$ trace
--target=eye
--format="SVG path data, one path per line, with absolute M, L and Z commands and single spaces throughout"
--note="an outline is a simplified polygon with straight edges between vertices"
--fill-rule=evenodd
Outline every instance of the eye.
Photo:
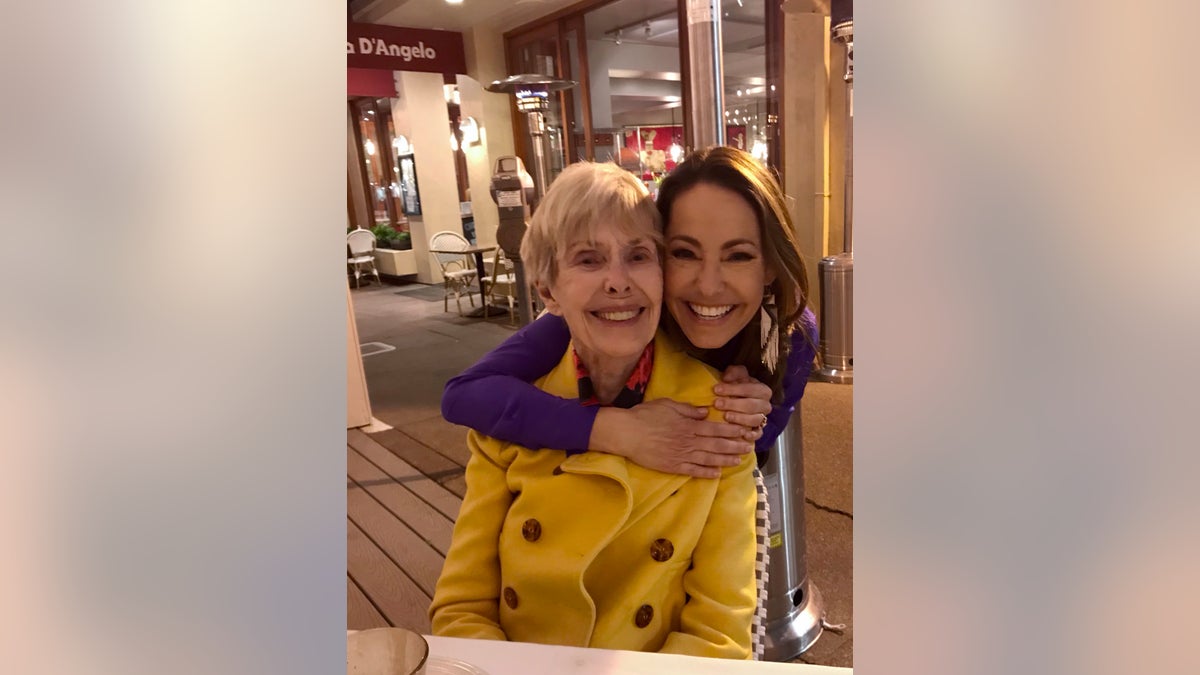
M 629 260 L 632 262 L 648 262 L 657 258 L 649 249 L 643 247 L 639 247 L 632 250 L 629 255 Z
M 679 260 L 696 260 L 697 257 L 694 251 L 688 248 L 682 247 L 671 248 L 669 252 L 671 258 Z
M 732 262 L 746 262 L 755 260 L 758 258 L 755 254 L 748 251 L 734 251 L 729 254 L 726 259 Z
M 596 251 L 585 251 L 577 253 L 573 258 L 572 263 L 577 266 L 588 267 L 594 267 L 598 265 L 603 261 L 601 257 Z

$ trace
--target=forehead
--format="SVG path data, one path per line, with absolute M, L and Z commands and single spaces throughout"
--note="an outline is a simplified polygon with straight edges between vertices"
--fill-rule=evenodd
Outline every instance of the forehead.
M 671 206 L 670 220 L 666 225 L 666 236 L 686 235 L 697 238 L 749 238 L 757 241 L 759 234 L 758 218 L 754 210 L 741 195 L 726 188 L 706 183 L 700 183 L 677 196 Z

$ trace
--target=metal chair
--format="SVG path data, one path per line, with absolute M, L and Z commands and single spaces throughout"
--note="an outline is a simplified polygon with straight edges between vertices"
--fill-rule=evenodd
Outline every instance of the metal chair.
M 347 241 L 348 253 L 347 264 L 353 271 L 356 282 L 356 288 L 360 287 L 360 281 L 364 266 L 375 277 L 376 281 L 381 284 L 380 278 L 376 268 L 374 255 L 376 240 L 376 236 L 370 231 L 362 228 L 358 228 L 347 234 Z
M 442 271 L 444 282 L 444 311 L 448 311 L 448 299 L 453 293 L 460 316 L 463 314 L 461 306 L 461 295 L 465 292 L 472 307 L 474 306 L 471 288 L 475 282 L 478 274 L 474 266 L 474 262 L 467 254 L 447 253 L 436 253 L 431 250 L 432 255 Z M 461 235 L 451 231 L 439 231 L 430 238 L 430 249 L 446 251 L 464 250 L 470 247 L 469 242 Z
M 516 313 L 515 309 L 517 285 L 513 263 L 504 254 L 503 249 L 498 249 L 491 263 L 490 273 L 484 277 L 484 286 L 486 290 L 486 297 L 483 302 L 485 319 L 489 307 L 496 298 L 497 290 L 502 293 L 501 297 L 506 297 L 510 316 L 510 324 L 515 325 L 516 321 Z

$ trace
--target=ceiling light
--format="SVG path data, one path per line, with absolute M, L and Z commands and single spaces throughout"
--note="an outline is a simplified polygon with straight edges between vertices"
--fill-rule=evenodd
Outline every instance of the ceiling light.
M 649 21 L 647 21 L 644 28 L 644 33 L 646 38 L 649 39 L 651 36 L 651 25 Z
M 620 45 L 621 43 L 621 33 L 622 33 L 621 29 L 616 30 L 615 44 Z
M 369 110 L 368 109 L 367 114 L 372 115 L 376 114 L 374 110 Z
M 455 5 L 462 4 L 463 0 L 446 0 L 447 3 Z
M 739 89 L 736 91 L 736 95 L 740 97 L 741 95 L 742 97 L 743 93 L 741 89 Z
M 773 93 L 776 89 L 775 84 L 774 86 L 773 83 L 770 87 L 770 89 Z

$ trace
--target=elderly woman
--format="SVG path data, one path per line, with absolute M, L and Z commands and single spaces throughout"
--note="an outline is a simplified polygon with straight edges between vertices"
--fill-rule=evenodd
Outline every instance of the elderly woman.
M 472 454 L 466 470 L 467 489 L 448 556 L 429 611 L 436 635 L 521 641 L 746 659 L 751 657 L 751 621 L 755 606 L 755 489 L 752 454 L 710 479 L 658 472 L 613 454 L 526 448 L 471 432 L 467 435 Z M 557 366 L 535 383 L 543 391 L 591 405 L 629 407 L 655 399 L 670 399 L 720 412 L 711 405 L 720 373 L 691 358 L 657 332 L 662 302 L 661 219 L 643 184 L 614 164 L 571 164 L 553 183 L 526 233 L 520 253 L 548 311 L 565 319 L 572 341 Z

